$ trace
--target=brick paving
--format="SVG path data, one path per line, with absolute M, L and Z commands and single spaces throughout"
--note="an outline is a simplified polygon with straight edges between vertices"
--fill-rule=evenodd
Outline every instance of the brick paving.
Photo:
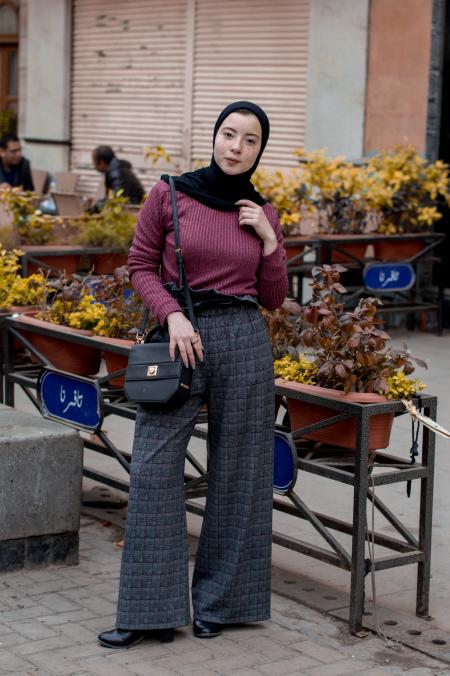
M 410 674 L 415 676 L 450 675 L 450 666 L 405 647 L 396 652 L 385 647 L 381 639 L 374 635 L 362 640 L 349 635 L 345 624 L 276 594 L 272 594 L 272 621 L 263 624 L 229 629 L 219 638 L 202 641 L 194 638 L 190 627 L 177 630 L 175 642 L 163 645 L 149 639 L 128 651 L 111 651 L 96 644 L 96 633 L 114 625 L 115 606 L 121 552 L 114 544 L 121 534 L 115 527 L 105 527 L 101 522 L 84 516 L 80 535 L 80 565 L 75 567 L 55 567 L 4 574 L 0 581 L 0 675 L 15 674 L 22 676 L 64 676 L 172 676 L 178 674 L 191 674 L 197 676 L 229 675 L 238 676 L 287 676 L 291 674 L 304 674 L 308 676 L 385 676 L 395 674 Z

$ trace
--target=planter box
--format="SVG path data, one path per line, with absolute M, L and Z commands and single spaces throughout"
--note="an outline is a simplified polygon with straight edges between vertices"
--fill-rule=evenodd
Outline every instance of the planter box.
M 85 331 L 55 324 L 40 320 L 30 315 L 25 314 L 20 316 L 17 321 L 23 325 L 22 332 L 27 340 L 57 369 L 80 375 L 94 375 L 98 373 L 100 367 L 101 355 L 100 348 L 79 344 L 75 345 L 66 340 L 58 339 L 58 335 L 47 335 L 43 333 L 27 331 L 27 325 L 43 329 L 51 329 L 52 333 L 70 335 L 92 335 L 92 331 Z
M 426 235 L 408 238 L 391 238 L 384 236 L 379 241 L 375 234 L 373 244 L 375 258 L 384 261 L 392 262 L 393 261 L 402 261 L 407 260 L 420 252 L 425 247 L 424 238 Z
M 364 260 L 368 244 L 367 242 L 367 235 L 348 235 L 320 234 L 318 238 L 325 243 L 321 250 L 321 263 L 341 263 L 345 264 L 354 260 L 351 256 L 353 256 L 359 260 Z M 326 243 L 331 243 L 348 253 L 349 255 L 336 250 L 334 246 L 331 247 L 331 254 L 328 255 Z M 364 239 L 365 241 L 358 241 Z
M 288 262 L 298 255 L 304 252 L 306 243 L 310 241 L 311 238 L 307 236 L 295 235 L 291 236 L 284 236 L 284 246 Z M 303 263 L 303 258 L 302 258 L 295 262 L 299 265 Z M 305 243 L 301 243 L 304 241 Z
M 116 268 L 127 265 L 128 253 L 105 253 L 103 254 L 95 254 L 92 259 L 95 274 L 113 274 Z
M 297 430 L 333 417 L 342 412 L 338 409 L 328 408 L 319 404 L 312 403 L 287 397 L 287 402 L 292 430 Z M 283 387 L 294 391 L 328 398 L 328 399 L 361 404 L 382 403 L 387 401 L 386 396 L 369 393 L 350 393 L 346 394 L 342 391 L 276 379 L 276 384 Z M 353 418 L 307 434 L 304 438 L 351 450 L 356 450 L 356 420 Z M 389 444 L 394 413 L 373 415 L 370 419 L 369 438 L 369 450 L 385 449 Z
M 20 249 L 28 256 L 27 267 L 27 274 L 33 274 L 40 268 L 45 269 L 47 267 L 68 274 L 73 274 L 79 270 L 81 254 L 71 252 L 74 246 L 68 245 L 45 245 L 39 246 L 35 245 L 31 246 L 21 246 Z M 29 260 L 30 256 L 38 260 L 39 264 Z

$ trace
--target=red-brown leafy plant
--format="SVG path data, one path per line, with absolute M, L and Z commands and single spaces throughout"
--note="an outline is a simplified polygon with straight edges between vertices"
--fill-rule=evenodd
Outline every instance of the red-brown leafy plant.
M 261 311 L 265 321 L 274 359 L 279 359 L 287 355 L 291 355 L 298 359 L 298 352 L 295 347 L 299 342 L 299 337 L 295 322 L 294 317 L 299 315 L 301 308 L 298 303 L 290 299 L 286 299 L 281 307 L 273 311 L 262 308 Z
M 350 311 L 345 310 L 339 296 L 347 291 L 340 283 L 340 274 L 347 269 L 339 265 L 324 265 L 312 269 L 312 298 L 309 304 L 301 308 L 297 326 L 300 342 L 303 346 L 314 350 L 312 359 L 317 368 L 316 381 L 317 385 L 347 392 L 366 392 L 387 393 L 389 389 L 388 378 L 401 368 L 406 376 L 414 371 L 413 361 L 426 368 L 426 363 L 412 356 L 405 347 L 399 351 L 385 346 L 390 336 L 380 328 L 380 322 L 376 317 L 377 308 L 382 303 L 379 299 L 371 297 L 361 299 L 356 308 Z

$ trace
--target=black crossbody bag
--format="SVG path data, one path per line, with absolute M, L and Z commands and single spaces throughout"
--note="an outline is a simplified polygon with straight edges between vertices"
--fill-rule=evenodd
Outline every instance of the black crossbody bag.
M 185 367 L 177 348 L 175 361 L 171 360 L 169 353 L 169 334 L 167 329 L 160 326 L 156 327 L 146 335 L 145 332 L 150 312 L 146 308 L 142 315 L 141 322 L 135 345 L 131 348 L 125 376 L 124 390 L 127 400 L 138 403 L 152 405 L 162 405 L 174 408 L 181 406 L 190 395 L 193 371 L 191 367 Z M 169 177 L 177 263 L 179 275 L 178 286 L 183 293 L 189 319 L 197 332 L 198 326 L 193 307 L 191 292 L 187 281 L 183 257 L 180 244 L 180 236 L 175 186 L 172 177 Z

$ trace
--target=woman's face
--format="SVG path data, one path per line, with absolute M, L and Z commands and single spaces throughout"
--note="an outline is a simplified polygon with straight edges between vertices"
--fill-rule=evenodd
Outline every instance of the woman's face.
M 259 120 L 253 113 L 245 114 L 233 112 L 224 120 L 217 133 L 214 144 L 214 158 L 217 164 L 223 172 L 229 175 L 237 175 L 248 171 L 255 163 L 261 147 L 261 136 L 262 132 Z

